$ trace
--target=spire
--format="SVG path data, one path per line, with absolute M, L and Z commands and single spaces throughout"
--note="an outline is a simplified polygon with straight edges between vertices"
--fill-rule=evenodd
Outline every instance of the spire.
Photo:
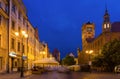
M 104 16 L 108 15 L 109 16 L 107 5 L 107 2 L 105 2 L 105 12 Z
M 107 3 L 105 3 L 106 12 L 108 12 L 107 5 Z
M 105 6 L 105 11 L 104 18 L 104 22 L 110 22 L 109 15 L 107 7 L 107 3 Z
M 110 18 L 107 7 L 107 4 L 105 4 L 105 11 L 103 23 L 102 30 L 103 28 L 103 32 L 110 32 L 111 29 Z
M 106 5 L 105 15 L 106 14 L 108 14 L 108 10 Z
M 108 12 L 107 4 L 106 0 L 105 1 L 105 12 Z

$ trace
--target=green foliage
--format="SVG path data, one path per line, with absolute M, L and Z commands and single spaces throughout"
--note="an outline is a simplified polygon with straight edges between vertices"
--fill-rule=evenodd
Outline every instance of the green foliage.
M 114 41 L 111 41 L 103 46 L 102 53 L 102 54 L 96 57 L 95 58 L 93 62 L 93 65 L 99 67 L 104 67 L 109 71 L 113 71 L 113 70 L 115 66 L 120 64 L 120 41 L 116 40 L 112 40 Z
M 75 65 L 76 61 L 75 63 L 74 57 L 68 56 L 67 56 L 62 60 L 62 64 L 65 65 L 69 65 L 67 66 L 71 65 Z
M 101 67 L 103 64 L 100 63 L 104 63 L 103 58 L 100 54 L 99 56 L 95 57 L 93 63 L 92 64 L 97 67 Z

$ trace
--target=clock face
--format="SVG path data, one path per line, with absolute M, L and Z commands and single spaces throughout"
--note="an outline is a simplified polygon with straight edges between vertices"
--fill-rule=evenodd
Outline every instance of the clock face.
M 92 27 L 87 27 L 87 32 L 92 32 Z

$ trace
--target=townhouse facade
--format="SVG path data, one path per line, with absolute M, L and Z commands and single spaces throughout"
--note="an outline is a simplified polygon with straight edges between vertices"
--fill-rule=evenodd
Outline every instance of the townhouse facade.
M 0 72 L 4 72 L 8 71 L 9 72 L 16 71 L 20 71 L 21 67 L 22 60 L 20 59 L 24 59 L 24 67 L 27 69 L 31 69 L 35 60 L 37 60 L 41 59 L 41 52 L 46 52 L 46 48 L 40 41 L 38 33 L 38 30 L 32 25 L 28 19 L 27 15 L 27 11 L 25 6 L 22 1 L 23 0 L 0 0 Z M 44 53 L 46 54 L 48 53 Z

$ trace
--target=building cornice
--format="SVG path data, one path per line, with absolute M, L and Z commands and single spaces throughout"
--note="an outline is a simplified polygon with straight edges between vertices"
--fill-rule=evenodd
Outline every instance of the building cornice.
M 13 0 L 13 1 L 19 9 L 21 13 L 22 13 L 24 18 L 27 19 L 28 19 L 27 14 L 26 16 L 27 11 L 26 13 L 26 8 L 21 0 Z

